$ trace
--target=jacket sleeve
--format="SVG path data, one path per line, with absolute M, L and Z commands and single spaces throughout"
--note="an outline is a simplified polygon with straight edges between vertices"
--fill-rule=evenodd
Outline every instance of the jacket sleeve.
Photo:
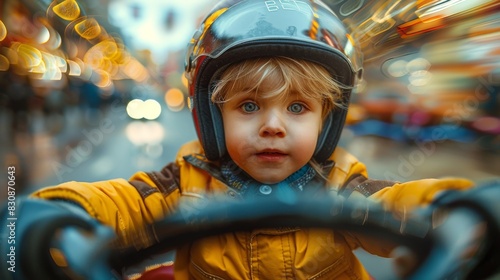
M 392 212 L 398 218 L 403 219 L 413 210 L 417 207 L 422 207 L 432 203 L 434 199 L 440 192 L 448 190 L 463 190 L 468 189 L 474 186 L 473 182 L 465 179 L 459 178 L 425 179 L 406 182 L 402 183 L 384 180 L 374 180 L 368 178 L 366 166 L 351 154 L 341 148 L 337 148 L 331 158 L 336 163 L 329 175 L 329 182 L 333 186 L 332 190 L 337 194 L 347 198 L 352 197 L 367 197 L 381 203 L 385 209 Z M 360 247 L 373 254 L 381 256 L 388 257 L 393 248 L 391 244 L 382 242 L 367 235 L 362 235 L 349 232 L 343 232 L 344 237 L 351 248 L 354 249 Z
M 425 179 L 412 181 L 401 183 L 395 183 L 380 190 L 369 196 L 369 198 L 381 202 L 385 209 L 393 213 L 398 219 L 404 219 L 415 209 L 419 207 L 424 207 L 432 203 L 435 197 L 440 193 L 447 190 L 464 190 L 474 187 L 474 182 L 461 178 L 443 178 L 441 179 Z M 395 244 L 389 242 L 385 243 L 370 237 L 351 233 L 344 233 L 346 239 L 352 248 L 361 247 L 370 253 L 385 257 L 389 256 Z M 354 193 L 358 192 L 355 189 Z
M 160 171 L 151 173 L 139 172 L 133 175 L 129 180 L 117 179 L 92 183 L 76 182 L 69 182 L 56 186 L 44 188 L 32 194 L 33 197 L 52 200 L 60 200 L 74 203 L 82 207 L 88 214 L 104 224 L 113 228 L 118 236 L 117 246 L 134 246 L 139 249 L 152 245 L 155 241 L 154 233 L 149 225 L 155 221 L 175 211 L 180 194 L 178 166 L 172 162 Z

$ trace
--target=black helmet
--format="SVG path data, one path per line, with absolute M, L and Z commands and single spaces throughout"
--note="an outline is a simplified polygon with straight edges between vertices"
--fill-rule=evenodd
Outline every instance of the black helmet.
M 227 153 L 221 114 L 218 106 L 211 101 L 211 95 L 214 84 L 228 65 L 248 59 L 270 56 L 282 56 L 311 61 L 324 66 L 331 74 L 333 79 L 346 86 L 343 95 L 346 108 L 334 110 L 326 117 L 318 141 L 314 157 L 317 162 L 322 163 L 329 157 L 336 147 L 345 121 L 351 89 L 361 74 L 361 58 L 356 46 L 340 19 L 323 3 L 317 0 L 302 1 L 236 0 L 226 0 L 217 4 L 204 20 L 190 42 L 185 63 L 186 76 L 189 84 L 190 104 L 198 137 L 209 160 L 219 160 Z

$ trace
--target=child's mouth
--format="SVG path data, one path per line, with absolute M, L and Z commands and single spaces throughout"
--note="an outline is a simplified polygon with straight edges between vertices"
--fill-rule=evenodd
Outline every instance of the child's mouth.
M 287 154 L 283 152 L 279 151 L 263 151 L 256 153 L 256 154 L 258 158 L 268 161 L 275 161 L 283 159 Z

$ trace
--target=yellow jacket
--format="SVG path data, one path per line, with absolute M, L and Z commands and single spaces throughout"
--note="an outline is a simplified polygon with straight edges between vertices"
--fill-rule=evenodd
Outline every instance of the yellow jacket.
M 176 251 L 175 270 L 175 279 L 370 279 L 368 274 L 352 252 L 356 248 L 361 247 L 371 253 L 387 257 L 389 249 L 372 240 L 348 233 L 325 230 L 297 228 L 277 228 L 275 229 L 257 229 L 250 232 L 235 232 L 201 239 L 186 245 Z M 216 174 L 216 165 L 211 165 L 204 159 L 202 148 L 198 142 L 191 142 L 181 147 L 175 162 L 168 165 L 159 172 L 137 172 L 129 180 L 119 179 L 92 183 L 70 182 L 36 191 L 32 196 L 47 199 L 62 199 L 72 201 L 80 205 L 92 216 L 101 222 L 114 228 L 122 246 L 135 245 L 138 249 L 153 245 L 156 241 L 154 235 L 148 225 L 158 219 L 174 212 L 180 200 L 195 200 L 207 193 L 224 193 L 230 196 L 236 195 Z M 472 186 L 472 182 L 462 179 L 428 179 L 402 183 L 396 183 L 384 181 L 370 181 L 382 189 L 371 195 L 373 199 L 380 200 L 386 208 L 402 216 L 414 207 L 430 203 L 437 192 L 447 189 L 464 189 Z M 328 188 L 335 193 L 352 178 L 367 178 L 366 167 L 354 157 L 342 149 L 337 148 L 330 159 L 335 163 L 328 176 Z M 352 188 L 350 191 L 363 193 L 363 188 Z M 370 180 L 366 180 L 364 186 L 369 186 Z

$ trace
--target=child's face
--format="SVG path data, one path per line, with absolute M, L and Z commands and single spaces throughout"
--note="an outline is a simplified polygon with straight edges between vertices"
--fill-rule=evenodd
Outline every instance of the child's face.
M 264 98 L 258 93 L 237 93 L 230 94 L 230 98 L 222 107 L 222 114 L 223 118 L 226 144 L 229 155 L 236 164 L 256 180 L 262 183 L 271 184 L 277 183 L 283 180 L 310 161 L 314 153 L 322 121 L 322 108 L 321 101 L 301 98 L 299 94 L 287 94 L 285 100 L 276 97 Z

